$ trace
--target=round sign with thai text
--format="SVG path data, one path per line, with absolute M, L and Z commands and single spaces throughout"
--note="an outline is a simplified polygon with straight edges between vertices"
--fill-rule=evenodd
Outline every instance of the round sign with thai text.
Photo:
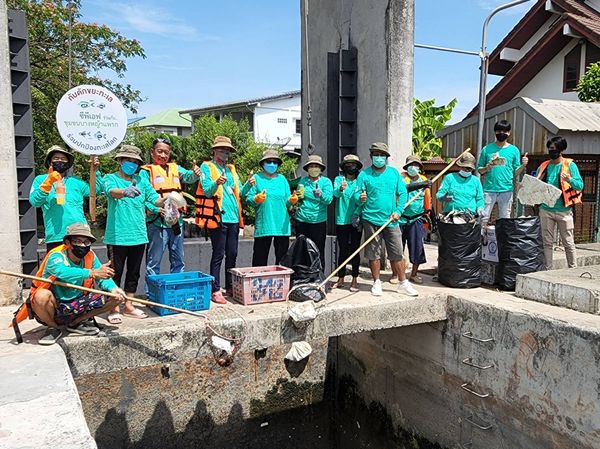
M 89 155 L 99 155 L 107 153 L 118 147 L 125 137 L 127 126 L 127 118 L 126 111 L 120 100 L 110 91 L 102 86 L 92 85 L 81 85 L 71 89 L 63 95 L 57 106 L 56 119 L 58 130 L 62 138 L 69 147 L 81 153 Z

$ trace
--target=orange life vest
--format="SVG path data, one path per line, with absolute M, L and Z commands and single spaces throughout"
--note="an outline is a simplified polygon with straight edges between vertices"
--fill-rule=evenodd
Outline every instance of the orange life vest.
M 141 169 L 148 171 L 150 182 L 154 190 L 162 197 L 166 197 L 171 192 L 182 192 L 182 191 L 178 168 L 178 164 L 174 163 L 168 163 L 166 171 L 161 165 L 155 164 L 147 164 L 142 166 Z M 160 216 L 159 214 L 150 212 L 149 210 L 146 211 L 147 219 L 147 223 L 154 223 Z M 179 208 L 180 211 L 186 211 L 187 207 Z
M 31 306 L 35 293 L 39 289 L 49 289 L 51 284 L 49 282 L 45 282 L 34 280 L 27 299 L 17 310 L 14 315 L 11 325 L 14 329 L 18 344 L 23 341 L 18 324 L 26 319 L 37 319 Z M 66 246 L 62 244 L 48 252 L 41 263 L 35 277 L 43 277 L 44 271 L 50 256 L 56 253 L 61 253 L 63 257 L 65 266 L 69 264 L 67 259 Z M 84 258 L 84 268 L 90 270 L 92 269 L 95 256 L 94 252 L 90 250 Z M 83 286 L 87 288 L 92 288 L 94 284 L 94 280 L 90 278 L 83 281 Z M 56 276 L 52 275 L 46 278 L 52 282 L 56 280 Z
M 196 193 L 196 222 L 197 226 L 204 230 L 213 229 L 220 227 L 222 219 L 222 213 L 223 185 L 218 186 L 213 196 L 209 197 L 204 194 L 201 181 L 199 181 Z M 231 172 L 234 180 L 234 192 L 238 205 L 238 211 L 239 227 L 244 228 L 241 203 L 237 172 L 233 164 L 228 164 L 227 166 Z M 209 161 L 203 163 L 209 167 L 211 179 L 215 181 L 221 176 L 222 172 L 215 163 Z
M 570 173 L 570 164 L 574 160 L 566 158 L 563 158 L 562 164 L 560 169 L 559 180 L 565 207 L 569 207 L 578 204 L 582 203 L 582 192 L 574 189 L 567 181 L 562 179 L 561 175 L 564 173 Z M 536 175 L 538 179 L 542 179 L 551 160 L 543 161 L 539 168 Z

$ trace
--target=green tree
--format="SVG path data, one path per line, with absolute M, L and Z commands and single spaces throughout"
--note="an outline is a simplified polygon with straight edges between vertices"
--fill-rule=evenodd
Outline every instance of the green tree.
M 141 99 L 140 92 L 128 84 L 101 77 L 98 73 L 111 73 L 122 79 L 127 69 L 126 58 L 138 56 L 146 58 L 139 41 L 127 38 L 105 25 L 80 21 L 80 0 L 67 2 L 60 0 L 7 0 L 8 7 L 22 10 L 26 13 L 28 29 L 35 152 L 38 172 L 45 170 L 43 163 L 45 150 L 52 145 L 62 143 L 55 122 L 55 113 L 58 102 L 62 96 L 69 88 L 69 66 L 68 57 L 69 25 L 71 21 L 72 86 L 83 84 L 103 85 L 117 95 L 126 107 L 135 113 Z M 77 172 L 87 178 L 88 168 L 87 157 L 77 154 L 76 158 Z
M 579 81 L 576 89 L 578 94 L 579 99 L 583 102 L 596 102 L 600 101 L 600 61 L 589 65 L 584 75 Z
M 442 140 L 435 135 L 443 128 L 451 117 L 452 111 L 458 101 L 454 99 L 444 106 L 435 106 L 435 99 L 423 101 L 414 98 L 413 121 L 413 134 L 412 138 L 413 146 L 413 154 L 418 155 L 421 159 L 426 160 L 430 159 L 435 156 L 440 156 L 442 151 Z

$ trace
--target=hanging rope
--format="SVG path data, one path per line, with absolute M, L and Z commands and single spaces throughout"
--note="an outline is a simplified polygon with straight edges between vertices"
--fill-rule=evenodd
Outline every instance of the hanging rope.
M 312 143 L 312 111 L 311 107 L 310 84 L 310 64 L 308 40 L 308 0 L 304 0 L 304 27 L 305 49 L 305 64 L 306 86 L 306 101 L 307 105 L 306 110 L 306 116 L 308 135 L 307 153 L 310 155 L 314 153 L 314 147 Z

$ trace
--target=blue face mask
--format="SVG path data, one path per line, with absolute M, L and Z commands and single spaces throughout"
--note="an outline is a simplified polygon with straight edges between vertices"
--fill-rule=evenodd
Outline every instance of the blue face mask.
M 377 168 L 382 168 L 386 165 L 387 159 L 387 157 L 385 156 L 378 155 L 376 156 L 372 156 L 372 160 L 373 166 L 375 166 Z
M 277 172 L 278 168 L 278 164 L 275 162 L 265 162 L 263 165 L 264 171 L 269 174 L 273 174 Z
M 413 166 L 409 166 L 407 169 L 407 173 L 412 177 L 417 176 L 420 172 L 420 171 L 419 167 Z
M 129 161 L 126 161 L 121 164 L 121 169 L 124 174 L 128 176 L 132 176 L 137 171 L 138 167 L 139 167 L 137 163 Z
M 467 178 L 473 175 L 471 171 L 461 170 L 459 172 L 459 175 L 463 177 L 463 178 Z

